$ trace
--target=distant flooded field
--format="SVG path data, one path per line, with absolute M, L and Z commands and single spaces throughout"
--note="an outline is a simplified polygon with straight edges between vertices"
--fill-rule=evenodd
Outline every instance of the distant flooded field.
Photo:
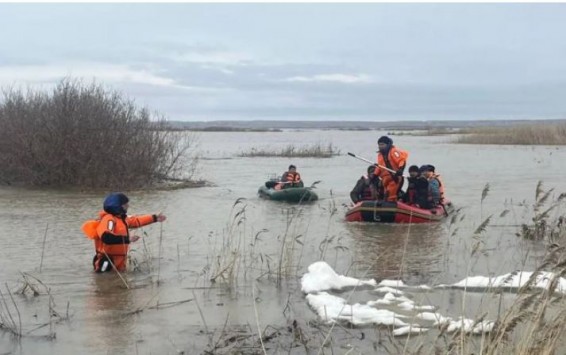
M 401 280 L 409 286 L 404 295 L 420 305 L 429 305 L 444 316 L 497 321 L 516 296 L 514 292 L 495 293 L 436 285 L 452 285 L 469 276 L 499 276 L 519 270 L 533 271 L 540 266 L 550 243 L 545 240 L 531 240 L 516 236 L 523 223 L 532 223 L 537 182 L 542 181 L 544 190 L 555 189 L 549 196 L 549 202 L 566 190 L 564 181 L 566 148 L 557 146 L 512 146 L 452 144 L 452 136 L 392 136 L 395 145 L 410 152 L 408 165 L 433 164 L 444 179 L 447 196 L 460 212 L 442 223 L 418 225 L 387 225 L 344 222 L 350 191 L 368 165 L 345 155 L 348 151 L 375 161 L 379 131 L 287 131 L 279 132 L 199 132 L 200 167 L 196 177 L 210 181 L 214 186 L 170 191 L 128 192 L 131 214 L 163 212 L 169 218 L 161 225 L 155 224 L 142 229 L 143 239 L 132 245 L 130 270 L 121 277 L 115 274 L 95 275 L 92 270 L 93 245 L 79 230 L 83 222 L 96 217 L 107 192 L 56 191 L 0 187 L 0 313 L 0 354 L 170 354 L 217 353 L 413 353 L 421 346 L 423 353 L 434 353 L 435 343 L 444 331 L 421 321 L 430 330 L 420 335 L 394 337 L 391 325 L 341 323 L 332 327 L 314 312 L 301 288 L 301 278 L 313 262 L 324 261 L 338 273 L 362 279 Z M 307 187 L 317 179 L 318 202 L 299 206 L 258 199 L 256 189 L 272 176 L 282 174 L 290 164 L 296 165 Z M 342 154 L 328 158 L 239 157 L 243 152 L 281 149 L 290 145 L 303 146 L 311 144 L 331 145 Z M 384 295 L 367 286 L 330 292 L 352 304 L 378 299 Z M 548 212 L 551 218 L 565 214 L 563 203 Z M 480 347 L 486 334 L 477 336 L 466 352 Z M 420 311 L 407 308 L 402 314 L 410 319 Z M 411 289 L 426 284 L 430 289 Z

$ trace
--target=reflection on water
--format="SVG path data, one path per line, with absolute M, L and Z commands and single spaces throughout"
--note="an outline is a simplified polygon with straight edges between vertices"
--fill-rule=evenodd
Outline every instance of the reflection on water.
M 290 131 L 281 133 L 215 132 L 201 134 L 201 151 L 208 160 L 202 160 L 198 177 L 210 180 L 215 186 L 173 191 L 132 191 L 128 192 L 132 214 L 164 212 L 169 218 L 163 225 L 163 241 L 159 242 L 159 226 L 143 227 L 143 233 L 153 266 L 150 274 L 129 273 L 126 277 L 143 286 L 127 290 L 115 275 L 93 275 L 92 268 L 93 245 L 79 230 L 85 220 L 96 217 L 107 191 L 91 192 L 30 190 L 0 186 L 0 280 L 15 288 L 20 278 L 20 271 L 33 272 L 51 289 L 58 306 L 70 302 L 72 318 L 69 324 L 57 326 L 57 338 L 53 341 L 22 339 L 22 353 L 134 353 L 138 345 L 141 353 L 173 353 L 179 349 L 193 349 L 200 354 L 208 341 L 199 331 L 204 327 L 199 309 L 190 302 L 177 307 L 142 312 L 135 316 L 125 316 L 150 300 L 168 302 L 192 298 L 194 289 L 200 301 L 202 314 L 209 328 L 222 328 L 226 319 L 235 324 L 255 324 L 255 306 L 263 325 L 280 322 L 283 314 L 293 313 L 300 321 L 312 316 L 296 283 L 309 264 L 323 257 L 340 273 L 359 276 L 369 269 L 364 277 L 401 278 L 410 284 L 452 283 L 470 275 L 503 274 L 520 268 L 531 269 L 539 262 L 544 246 L 541 242 L 523 240 L 514 236 L 515 227 L 528 217 L 516 203 L 533 198 L 537 180 L 543 179 L 546 187 L 555 187 L 562 192 L 566 149 L 559 147 L 473 146 L 449 144 L 446 137 L 394 136 L 395 144 L 410 152 L 409 165 L 434 164 L 443 177 L 448 197 L 462 212 L 463 218 L 454 226 L 444 223 L 406 226 L 345 223 L 342 205 L 349 203 L 349 193 L 367 165 L 345 155 L 347 151 L 375 160 L 376 140 L 386 132 L 366 131 Z M 223 243 L 223 231 L 229 223 L 234 200 L 245 197 L 246 215 L 239 232 L 249 239 L 238 240 L 246 254 L 246 269 L 240 269 L 241 278 L 258 270 L 265 274 L 257 280 L 250 277 L 231 288 L 221 285 L 204 292 L 195 287 L 210 286 L 208 277 L 217 258 L 213 246 Z M 259 199 L 255 192 L 270 174 L 283 172 L 291 163 L 296 165 L 306 185 L 322 179 L 316 190 L 321 200 L 301 208 L 301 212 L 289 225 L 289 205 Z M 280 148 L 291 144 L 303 145 L 317 142 L 332 143 L 344 154 L 329 159 L 237 158 L 238 153 L 256 147 Z M 279 260 L 283 255 L 295 271 L 277 287 L 275 283 Z M 477 238 L 473 232 L 489 214 L 497 228 L 489 228 Z M 458 303 L 439 295 L 446 312 L 452 314 Z M 139 242 L 132 245 L 132 255 L 139 258 L 147 252 Z M 25 324 L 34 324 L 33 310 L 23 310 Z M 491 191 L 480 205 L 482 189 L 489 181 Z M 291 249 L 281 248 L 284 238 L 296 241 Z M 473 243 L 479 243 L 481 252 L 470 258 Z M 249 286 L 255 283 L 257 287 L 254 299 Z M 158 261 L 161 283 L 156 285 Z M 252 243 L 253 236 L 264 230 L 258 240 Z M 511 209 L 505 217 L 499 217 L 503 209 Z M 7 341 L 5 334 L 0 336 L 1 345 Z M 41 274 L 39 268 L 42 254 L 44 258 Z M 45 249 L 42 241 L 47 226 Z M 12 342 L 9 349 L 18 348 Z
M 430 283 L 442 270 L 442 242 L 446 237 L 448 230 L 444 224 L 400 225 L 385 225 L 361 223 L 351 223 L 346 226 L 351 233 L 357 255 L 358 264 L 360 269 L 369 269 L 367 276 L 379 279 L 403 279 L 413 284 Z
M 115 274 L 108 273 L 100 275 L 92 273 L 93 283 L 87 291 L 85 299 L 85 312 L 86 316 L 84 324 L 86 333 L 94 335 L 86 339 L 86 348 L 100 350 L 104 348 L 106 352 L 115 353 L 131 347 L 131 345 L 135 340 L 134 336 L 135 328 L 135 317 L 129 314 L 134 308 L 133 295 L 134 291 L 127 288 L 122 280 Z

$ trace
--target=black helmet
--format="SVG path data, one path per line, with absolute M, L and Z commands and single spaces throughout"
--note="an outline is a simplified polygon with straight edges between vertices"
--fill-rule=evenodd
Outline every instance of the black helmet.
M 386 144 L 391 145 L 393 144 L 393 140 L 387 136 L 382 136 L 378 139 L 377 144 L 382 143 Z

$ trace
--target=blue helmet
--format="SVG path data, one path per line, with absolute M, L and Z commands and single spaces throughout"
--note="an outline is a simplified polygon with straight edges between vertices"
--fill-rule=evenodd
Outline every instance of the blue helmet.
M 121 193 L 110 193 L 105 199 L 103 204 L 103 208 L 105 212 L 115 215 L 122 215 L 127 213 L 122 206 L 130 201 L 125 194 Z

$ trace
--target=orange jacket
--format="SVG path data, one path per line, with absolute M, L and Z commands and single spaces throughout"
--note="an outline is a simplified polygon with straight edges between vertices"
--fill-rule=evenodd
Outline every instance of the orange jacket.
M 395 146 L 391 146 L 386 158 L 379 151 L 377 157 L 377 164 L 388 168 L 396 171 L 405 166 L 408 158 L 408 152 L 397 148 Z M 387 176 L 391 176 L 395 174 L 383 169 L 376 167 L 375 174 L 383 178 Z
M 157 221 L 157 215 L 151 215 L 128 216 L 122 217 L 113 215 L 103 211 L 100 214 L 100 221 L 96 230 L 98 237 L 94 240 L 96 252 L 100 254 L 106 254 L 111 257 L 114 256 L 126 256 L 128 252 L 130 241 L 128 228 L 138 228 L 153 223 Z

